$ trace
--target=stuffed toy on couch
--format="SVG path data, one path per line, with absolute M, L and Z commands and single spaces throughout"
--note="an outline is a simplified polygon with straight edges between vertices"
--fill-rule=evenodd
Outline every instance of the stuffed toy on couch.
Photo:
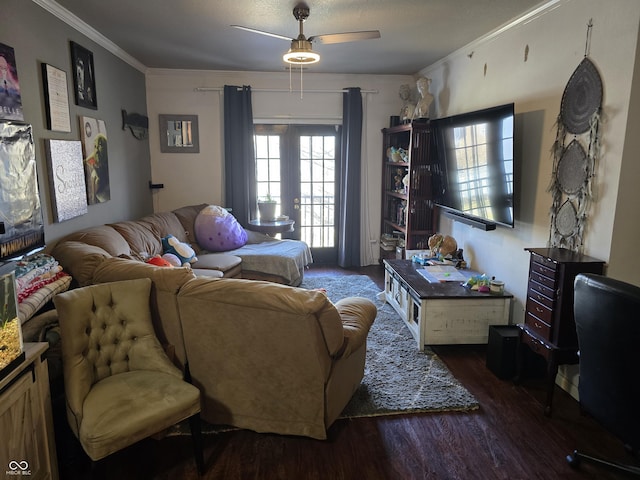
M 179 241 L 174 235 L 167 235 L 166 237 L 162 238 L 163 258 L 174 266 L 186 266 L 196 262 L 197 258 L 195 252 L 191 246 L 186 243 Z

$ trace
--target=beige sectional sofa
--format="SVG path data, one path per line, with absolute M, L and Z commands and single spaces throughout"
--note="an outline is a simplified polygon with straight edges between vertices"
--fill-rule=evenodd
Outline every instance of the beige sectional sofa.
M 80 286 L 90 284 L 92 268 L 104 258 L 118 257 L 141 262 L 145 257 L 163 254 L 162 238 L 171 235 L 192 246 L 199 260 L 191 265 L 196 275 L 235 277 L 273 281 L 294 286 L 300 285 L 303 279 L 304 269 L 312 260 L 310 249 L 304 242 L 292 240 L 280 240 L 255 232 L 248 231 L 248 241 L 245 246 L 222 253 L 213 253 L 203 250 L 197 243 L 194 225 L 198 213 L 208 204 L 200 204 L 180 208 L 171 212 L 154 213 L 136 221 L 128 221 L 88 228 L 68 235 L 57 242 L 51 253 L 65 268 Z
M 366 338 L 377 312 L 374 304 L 366 299 L 348 298 L 333 304 L 324 293 L 266 281 L 232 278 L 233 266 L 222 272 L 225 276 L 198 274 L 199 270 L 186 267 L 169 268 L 156 266 L 133 259 L 135 252 L 154 252 L 159 248 L 156 236 L 160 230 L 178 236 L 176 221 L 183 222 L 175 212 L 154 214 L 139 221 L 97 227 L 70 235 L 56 244 L 51 253 L 81 286 L 144 277 L 152 279 L 152 309 L 155 330 L 162 343 L 173 353 L 175 361 L 202 391 L 203 419 L 214 424 L 231 425 L 256 431 L 305 436 L 324 440 L 328 428 L 339 415 L 359 385 L 364 374 Z M 182 240 L 186 242 L 193 233 L 186 229 Z M 193 218 L 193 207 L 186 210 L 187 218 Z

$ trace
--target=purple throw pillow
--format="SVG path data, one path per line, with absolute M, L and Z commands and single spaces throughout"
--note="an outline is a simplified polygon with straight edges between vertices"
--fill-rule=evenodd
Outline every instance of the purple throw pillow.
M 195 233 L 198 244 L 207 251 L 218 252 L 232 250 L 240 247 L 246 244 L 247 240 L 247 233 L 244 229 L 230 213 L 218 206 L 207 206 L 196 217 L 194 224 Z

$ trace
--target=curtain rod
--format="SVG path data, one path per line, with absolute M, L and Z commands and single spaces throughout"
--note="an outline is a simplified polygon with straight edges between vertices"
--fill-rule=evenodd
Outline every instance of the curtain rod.
M 254 92 L 261 92 L 284 93 L 300 93 L 302 92 L 299 90 L 281 89 L 269 88 L 252 88 L 251 90 Z M 305 93 L 343 93 L 347 91 L 347 89 L 325 90 L 311 89 L 307 91 L 306 89 L 302 91 Z M 224 87 L 197 87 L 193 90 L 201 92 L 210 91 L 217 91 L 222 92 L 224 89 Z M 379 90 L 361 90 L 361 93 L 379 94 Z

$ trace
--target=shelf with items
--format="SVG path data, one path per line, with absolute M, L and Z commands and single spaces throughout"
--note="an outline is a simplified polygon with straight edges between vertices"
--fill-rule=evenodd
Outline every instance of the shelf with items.
M 398 246 L 410 249 L 419 249 L 428 248 L 428 239 L 436 230 L 434 205 L 432 199 L 432 186 L 431 182 L 433 141 L 428 122 L 414 123 L 383 129 L 382 215 L 381 228 L 381 239 L 385 236 L 398 236 Z M 381 242 L 380 260 L 391 257 L 389 244 L 385 249 Z

